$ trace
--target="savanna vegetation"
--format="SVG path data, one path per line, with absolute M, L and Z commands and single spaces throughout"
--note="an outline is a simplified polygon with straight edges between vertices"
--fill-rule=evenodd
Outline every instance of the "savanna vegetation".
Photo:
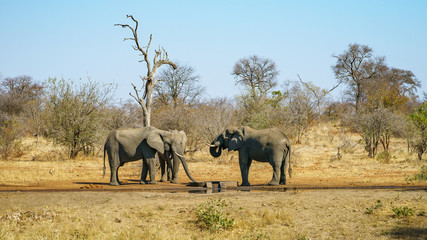
M 145 90 L 131 94 L 137 100 L 120 103 L 114 102 L 114 86 L 100 84 L 90 79 L 77 81 L 52 78 L 42 82 L 35 81 L 29 76 L 18 76 L 1 79 L 0 106 L 0 153 L 2 158 L 7 159 L 19 156 L 23 151 L 20 141 L 21 137 L 31 135 L 42 136 L 56 143 L 66 147 L 70 158 L 75 158 L 78 154 L 93 155 L 95 150 L 101 146 L 108 131 L 121 127 L 144 126 L 150 125 L 163 129 L 173 129 L 184 130 L 188 137 L 188 151 L 199 151 L 206 142 L 210 142 L 213 136 L 228 126 L 246 125 L 259 129 L 276 126 L 281 129 L 297 144 L 302 144 L 309 129 L 323 123 L 337 124 L 348 132 L 359 134 L 367 155 L 373 159 L 379 155 L 387 161 L 392 155 L 390 148 L 397 139 L 405 139 L 407 143 L 407 152 L 416 154 L 418 160 L 422 161 L 427 143 L 427 104 L 416 93 L 420 83 L 411 71 L 387 66 L 383 57 L 376 57 L 368 46 L 352 44 L 341 55 L 335 56 L 337 63 L 332 67 L 337 79 L 332 89 L 323 89 L 298 76 L 298 80 L 282 82 L 279 88 L 279 74 L 272 60 L 254 55 L 238 60 L 231 70 L 237 84 L 245 89 L 244 94 L 221 99 L 209 99 L 204 96 L 205 89 L 199 82 L 200 78 L 191 66 L 179 65 L 161 68 L 155 79 L 156 86 L 152 92 Z M 339 100 L 334 99 L 331 93 L 339 83 L 346 87 L 345 96 Z M 149 108 L 140 106 L 150 93 L 153 95 Z M 144 115 L 144 108 L 150 109 L 149 117 Z M 148 84 L 148 80 L 142 82 Z
M 211 157 L 205 144 L 226 127 L 245 125 L 258 129 L 278 127 L 290 137 L 293 145 L 292 160 L 294 175 L 288 185 L 292 187 L 313 186 L 426 186 L 427 114 L 427 95 L 420 97 L 416 90 L 422 85 L 411 71 L 387 65 L 384 56 L 376 56 L 370 47 L 355 43 L 334 57 L 337 62 L 331 67 L 337 79 L 331 81 L 329 89 L 323 89 L 299 76 L 293 81 L 283 81 L 274 61 L 268 58 L 255 55 L 240 58 L 230 69 L 237 85 L 245 90 L 241 94 L 224 98 L 206 98 L 199 74 L 190 66 L 169 60 L 167 52 L 162 48 L 155 50 L 151 61 L 149 52 L 151 40 L 145 45 L 138 41 L 137 21 L 129 15 L 135 26 L 116 24 L 132 32 L 130 40 L 146 65 L 147 74 L 141 78 L 142 87 L 135 84 L 129 85 L 131 100 L 124 102 L 116 103 L 114 92 L 115 86 L 98 82 L 89 78 L 77 80 L 50 78 L 42 82 L 25 75 L 0 78 L 0 184 L 5 190 L 30 189 L 110 189 L 102 175 L 103 144 L 109 131 L 122 127 L 153 126 L 158 128 L 184 130 L 188 136 L 187 151 L 190 169 L 194 178 L 201 181 L 220 180 L 241 181 L 237 153 L 228 153 L 215 160 Z M 301 191 L 291 190 L 285 192 L 224 192 L 219 196 L 161 192 L 35 192 L 0 192 L 0 239 L 134 239 L 169 239 L 172 233 L 175 239 L 350 239 L 426 238 L 426 191 L 348 190 Z M 254 185 L 265 185 L 271 176 L 271 167 L 267 164 L 253 163 L 249 176 Z M 130 185 L 139 178 L 141 165 L 139 161 L 124 166 L 120 173 L 124 181 Z M 338 86 L 344 87 L 345 92 L 339 100 L 333 93 Z M 181 182 L 185 182 L 185 175 L 180 175 Z M 171 185 L 163 182 L 162 187 Z M 118 188 L 130 188 L 125 185 Z

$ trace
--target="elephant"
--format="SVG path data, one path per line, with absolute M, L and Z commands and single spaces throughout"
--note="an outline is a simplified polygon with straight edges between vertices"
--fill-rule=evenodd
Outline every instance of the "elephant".
M 156 172 L 156 153 L 163 154 L 167 156 L 172 156 L 173 160 L 172 177 L 172 182 L 178 183 L 178 175 L 179 161 L 181 161 L 185 171 L 190 180 L 195 182 L 189 171 L 184 154 L 187 137 L 183 131 L 165 131 L 149 126 L 151 127 L 131 128 L 121 128 L 110 132 L 104 145 L 104 177 L 105 175 L 105 156 L 107 152 L 111 172 L 110 181 L 110 185 L 116 186 L 121 184 L 118 177 L 118 171 L 119 167 L 124 165 L 125 163 L 138 160 L 143 158 L 143 165 L 141 175 L 141 183 L 146 183 L 147 172 L 149 172 L 150 179 L 149 184 L 156 184 L 155 176 Z
M 159 160 L 161 172 L 161 178 L 160 182 L 164 182 L 169 181 L 173 182 L 172 179 L 173 178 L 172 175 L 173 169 L 172 171 L 173 165 L 172 167 L 171 159 L 173 156 L 167 152 L 164 154 L 162 154 L 158 152 L 157 155 Z
M 166 180 L 171 182 L 174 183 L 178 183 L 178 179 L 179 161 L 173 161 L 173 164 L 171 163 L 171 159 L 173 160 L 173 153 L 172 155 L 170 151 L 165 151 L 165 153 L 163 154 L 159 152 L 157 153 L 160 165 L 161 173 L 161 178 L 160 182 L 165 182 Z M 170 130 L 175 139 L 181 139 L 180 143 L 181 141 L 182 146 L 179 146 L 183 149 L 185 149 L 187 137 L 184 131 Z M 176 171 L 173 170 L 176 169 Z
M 286 175 L 285 171 L 288 165 L 289 165 L 288 173 L 290 178 L 292 173 L 291 162 L 291 146 L 290 141 L 286 135 L 279 128 L 271 128 L 258 130 L 245 126 L 238 128 L 232 127 L 228 128 L 221 133 L 209 144 L 210 148 L 210 154 L 214 157 L 219 157 L 224 149 L 228 148 L 228 151 L 238 151 L 239 155 L 239 162 L 242 180 L 241 186 L 250 186 L 248 178 L 249 169 L 253 160 L 264 162 L 269 162 L 273 168 L 273 179 L 267 184 L 272 185 L 286 184 Z

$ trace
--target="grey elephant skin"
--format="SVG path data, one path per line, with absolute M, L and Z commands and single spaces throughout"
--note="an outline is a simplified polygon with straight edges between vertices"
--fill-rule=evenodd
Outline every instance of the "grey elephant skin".
M 107 153 L 111 173 L 110 182 L 111 185 L 120 185 L 118 174 L 118 168 L 128 162 L 135 161 L 140 159 L 144 160 L 141 175 L 141 183 L 146 183 L 147 172 L 149 172 L 150 179 L 149 183 L 154 184 L 158 182 L 155 180 L 156 170 L 156 153 L 171 156 L 173 160 L 172 175 L 172 182 L 178 182 L 178 176 L 179 162 L 181 161 L 185 171 L 190 180 L 195 182 L 190 173 L 184 155 L 187 137 L 183 131 L 166 131 L 160 130 L 154 127 L 143 127 L 141 128 L 124 128 L 111 131 L 108 136 L 104 146 L 104 176 L 105 174 L 105 156 Z
M 241 186 L 250 186 L 248 179 L 249 170 L 253 160 L 270 163 L 273 169 L 273 179 L 267 184 L 272 185 L 286 184 L 286 175 L 285 171 L 288 166 L 289 177 L 291 177 L 292 171 L 290 161 L 291 163 L 291 145 L 287 136 L 279 128 L 273 128 L 258 130 L 243 126 L 239 128 L 228 128 L 218 135 L 210 144 L 210 154 L 214 157 L 219 157 L 221 154 L 223 149 L 228 149 L 228 151 L 238 151 L 239 155 L 239 163 L 241 172 L 242 182 Z

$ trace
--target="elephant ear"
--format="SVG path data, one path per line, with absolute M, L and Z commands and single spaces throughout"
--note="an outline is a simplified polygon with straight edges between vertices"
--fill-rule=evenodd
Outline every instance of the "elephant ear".
M 242 132 L 238 129 L 236 129 L 232 134 L 230 140 L 229 139 L 228 150 L 231 151 L 237 150 L 239 149 L 243 146 L 244 142 L 244 136 Z
M 156 150 L 162 154 L 165 152 L 163 139 L 160 133 L 154 132 L 153 132 L 149 134 L 147 138 L 147 143 L 148 145 Z

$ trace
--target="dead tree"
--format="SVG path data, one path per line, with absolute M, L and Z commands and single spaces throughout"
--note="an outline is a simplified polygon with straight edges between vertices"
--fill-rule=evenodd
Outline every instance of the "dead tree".
M 129 95 L 135 99 L 141 107 L 143 112 L 143 120 L 144 126 L 150 126 L 151 113 L 152 97 L 153 92 L 157 82 L 155 75 L 158 68 L 165 64 L 171 65 L 175 69 L 178 67 L 171 61 L 169 61 L 167 52 L 162 48 L 156 49 L 152 64 L 148 58 L 148 52 L 151 44 L 152 38 L 152 34 L 150 34 L 150 38 L 148 43 L 146 47 L 141 47 L 138 37 L 138 21 L 134 19 L 133 15 L 127 15 L 127 18 L 131 18 L 135 24 L 134 28 L 129 25 L 125 24 L 115 24 L 115 26 L 120 26 L 124 28 L 129 28 L 134 36 L 130 38 L 124 38 L 124 41 L 129 40 L 133 40 L 135 44 L 133 47 L 135 50 L 140 52 L 143 59 L 139 62 L 145 62 L 147 69 L 147 73 L 145 77 L 140 77 L 143 83 L 143 87 L 139 90 L 137 88 L 132 82 L 135 94 L 129 93 Z M 145 88 L 141 98 L 140 94 L 145 84 Z

